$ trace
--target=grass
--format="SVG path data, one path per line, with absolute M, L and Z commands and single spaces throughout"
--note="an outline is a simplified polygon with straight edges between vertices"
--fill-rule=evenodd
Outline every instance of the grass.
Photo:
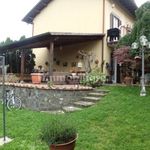
M 140 97 L 139 95 L 140 91 L 139 87 L 102 87 L 111 91 L 111 92 L 99 102 L 96 105 L 78 112 L 62 115 L 57 116 L 43 113 L 26 110 L 20 110 L 15 112 L 7 111 L 7 135 L 15 140 L 12 142 L 0 148 L 0 150 L 43 150 L 48 149 L 48 146 L 44 143 L 41 142 L 38 136 L 40 131 L 41 126 L 46 122 L 50 120 L 54 117 L 64 117 L 70 120 L 77 128 L 79 136 L 77 142 L 75 150 L 150 150 L 150 88 L 147 88 L 147 97 Z M 2 120 L 2 106 L 0 106 L 0 120 Z M 2 125 L 0 122 L 0 136 L 2 136 Z

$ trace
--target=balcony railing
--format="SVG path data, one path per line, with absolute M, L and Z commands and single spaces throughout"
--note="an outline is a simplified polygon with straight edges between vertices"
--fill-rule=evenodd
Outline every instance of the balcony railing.
M 107 44 L 110 44 L 108 45 L 113 44 L 117 43 L 120 38 L 120 29 L 116 28 L 112 28 L 108 30 L 107 31 Z

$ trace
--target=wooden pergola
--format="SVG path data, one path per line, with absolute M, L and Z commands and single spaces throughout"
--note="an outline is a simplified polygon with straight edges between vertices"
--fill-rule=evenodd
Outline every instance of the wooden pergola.
M 17 49 L 21 50 L 21 80 L 23 79 L 24 71 L 24 61 L 25 63 L 24 55 L 24 51 L 27 49 L 38 48 L 42 48 L 46 47 L 49 51 L 50 56 L 49 58 L 50 62 L 49 67 L 49 75 L 52 75 L 53 73 L 53 59 L 54 47 L 62 46 L 67 45 L 76 44 L 78 43 L 91 41 L 98 40 L 102 40 L 102 38 L 106 35 L 102 34 L 86 33 L 77 33 L 53 32 L 45 32 L 47 33 L 40 34 L 20 41 L 16 41 L 10 44 L 2 46 L 0 46 L 0 52 L 10 51 L 19 50 Z

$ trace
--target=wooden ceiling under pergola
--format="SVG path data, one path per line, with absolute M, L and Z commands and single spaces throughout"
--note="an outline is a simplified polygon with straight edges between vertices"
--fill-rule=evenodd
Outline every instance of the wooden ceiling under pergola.
M 0 46 L 0 52 L 2 53 L 6 51 L 22 50 L 21 61 L 21 79 L 23 79 L 24 69 L 24 52 L 26 49 L 39 48 L 45 47 L 49 49 L 49 55 L 50 53 L 49 61 L 50 59 L 49 70 L 49 74 L 52 75 L 53 69 L 53 59 L 54 47 L 62 46 L 67 45 L 71 45 L 79 43 L 88 42 L 96 40 L 102 40 L 105 35 L 105 34 L 84 33 L 78 33 L 54 32 L 48 32 L 41 34 L 29 38 L 23 39 L 25 40 L 16 41 L 10 44 L 2 46 Z

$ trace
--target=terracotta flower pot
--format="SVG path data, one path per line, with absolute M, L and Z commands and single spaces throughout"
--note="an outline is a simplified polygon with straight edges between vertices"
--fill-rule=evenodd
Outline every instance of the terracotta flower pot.
M 41 83 L 42 78 L 42 74 L 40 73 L 31 73 L 31 75 L 32 83 L 37 84 Z
M 131 77 L 125 77 L 124 79 L 124 83 L 127 85 L 129 85 L 133 84 L 133 78 Z
M 54 144 L 50 145 L 50 150 L 74 150 L 75 145 L 77 137 L 71 141 L 67 143 L 61 144 Z

